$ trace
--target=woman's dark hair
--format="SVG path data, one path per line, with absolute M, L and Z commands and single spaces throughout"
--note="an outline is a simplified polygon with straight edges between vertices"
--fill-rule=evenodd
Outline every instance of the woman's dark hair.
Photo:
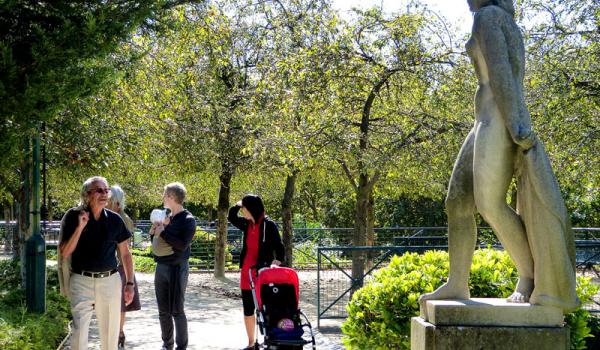
M 243 197 L 242 202 L 243 207 L 247 209 L 257 223 L 258 221 L 265 211 L 263 203 L 261 198 L 256 195 L 250 194 Z

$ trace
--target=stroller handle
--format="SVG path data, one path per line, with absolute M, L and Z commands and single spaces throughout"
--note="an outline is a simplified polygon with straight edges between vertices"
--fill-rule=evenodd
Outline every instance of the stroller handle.
M 273 264 L 271 266 L 259 265 L 257 265 L 259 264 L 251 266 L 248 270 L 249 280 L 251 288 L 254 289 L 254 280 L 252 272 L 255 271 L 255 276 L 258 277 L 258 275 L 261 271 L 266 270 L 272 268 L 276 268 L 280 266 Z

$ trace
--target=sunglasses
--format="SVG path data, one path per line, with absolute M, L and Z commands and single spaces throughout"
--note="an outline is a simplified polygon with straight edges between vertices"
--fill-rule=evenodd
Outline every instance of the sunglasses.
M 111 191 L 107 188 L 96 188 L 92 190 L 90 190 L 89 189 L 88 194 L 94 193 L 103 194 L 107 194 Z

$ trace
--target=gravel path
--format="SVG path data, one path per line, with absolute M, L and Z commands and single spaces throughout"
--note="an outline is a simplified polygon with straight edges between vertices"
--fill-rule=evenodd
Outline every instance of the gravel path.
M 189 341 L 189 349 L 241 349 L 246 343 L 245 331 L 243 324 L 243 316 L 239 291 L 239 273 L 227 273 L 225 279 L 215 279 L 212 274 L 202 273 L 191 273 L 186 294 L 186 313 L 188 317 Z M 126 349 L 158 349 L 162 346 L 153 283 L 154 278 L 153 274 L 136 273 L 141 298 L 142 310 L 127 313 L 125 326 L 126 342 Z M 338 327 L 327 328 L 327 335 L 316 330 L 316 306 L 310 302 L 316 298 L 301 297 L 301 307 L 308 316 L 315 331 L 317 349 L 334 350 L 344 349 Z M 100 349 L 95 320 L 93 321 L 90 332 L 90 349 Z M 303 291 L 303 295 L 314 295 L 316 289 L 312 291 Z M 64 349 L 70 349 L 68 340 Z M 300 287 L 313 285 L 311 283 L 305 284 Z

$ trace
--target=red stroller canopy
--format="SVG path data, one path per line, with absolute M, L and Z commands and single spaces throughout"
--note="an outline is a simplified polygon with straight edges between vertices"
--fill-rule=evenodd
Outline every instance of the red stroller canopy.
M 299 284 L 298 277 L 296 271 L 290 268 L 284 267 L 275 267 L 264 269 L 259 271 L 258 277 L 256 281 L 256 296 L 258 304 L 258 308 L 262 311 L 262 302 L 260 294 L 261 289 L 262 285 L 277 284 L 290 284 L 294 286 L 296 297 L 296 309 L 298 308 L 299 300 Z

